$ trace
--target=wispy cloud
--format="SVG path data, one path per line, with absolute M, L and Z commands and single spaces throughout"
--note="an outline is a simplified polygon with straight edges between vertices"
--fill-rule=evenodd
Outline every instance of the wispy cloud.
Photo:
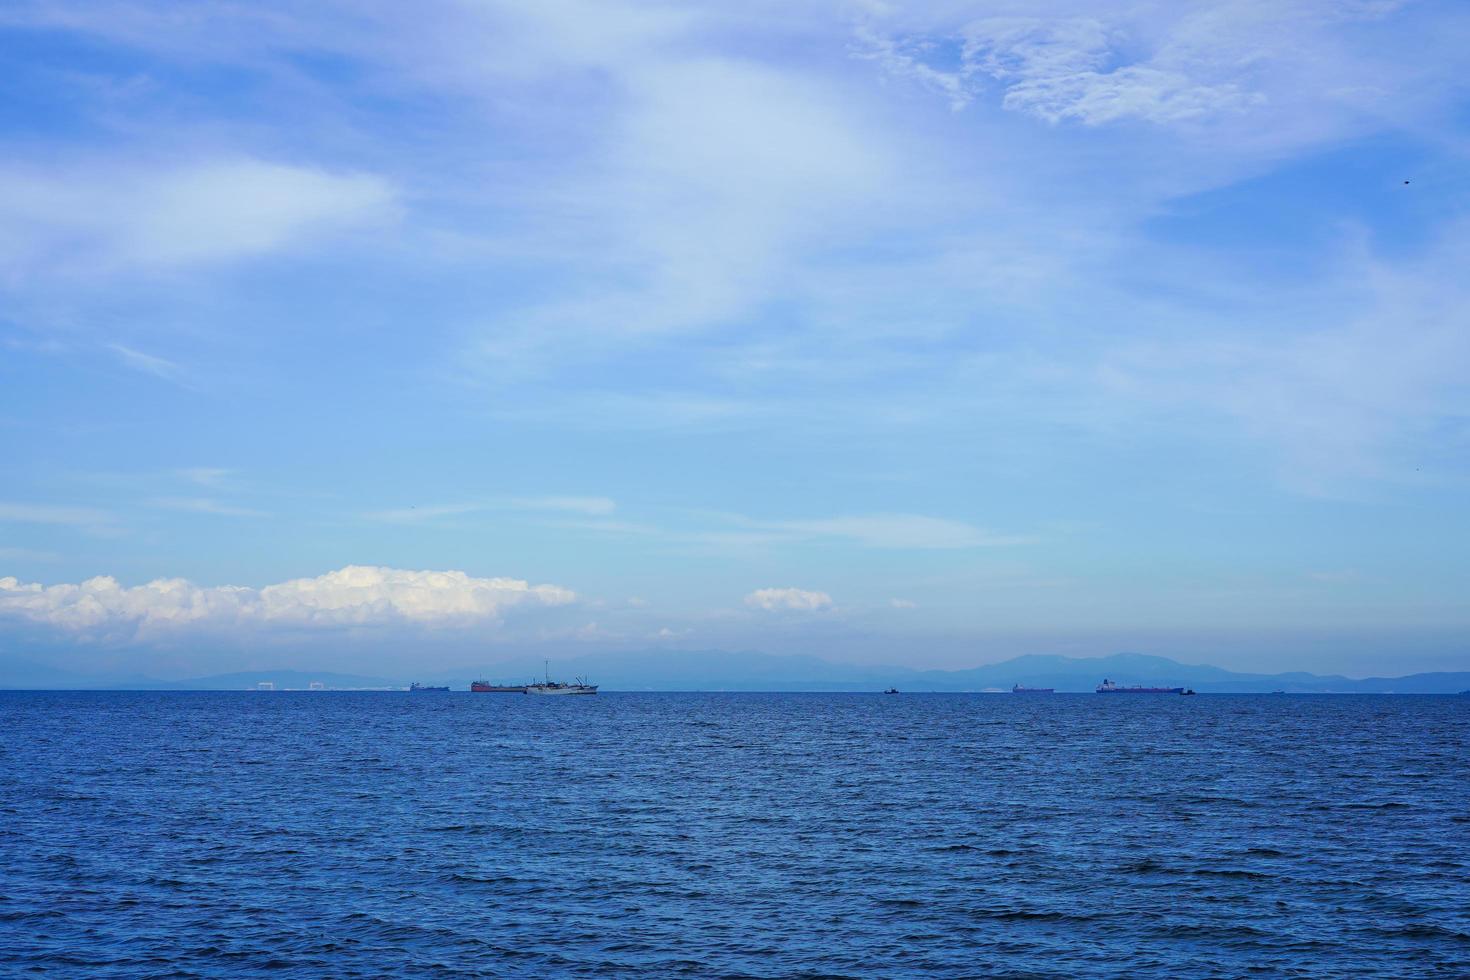
M 720 550 L 741 551 L 824 541 L 847 542 L 864 548 L 907 550 L 949 550 L 1012 547 L 1034 543 L 1034 536 L 997 533 L 961 521 L 911 514 L 874 514 L 805 519 L 764 519 L 718 511 L 672 511 L 665 521 L 618 521 L 592 515 L 586 520 L 556 520 L 552 525 L 601 533 L 652 537 L 673 543 Z
M 106 525 L 113 522 L 114 516 L 110 512 L 94 508 L 8 502 L 0 501 L 0 521 L 23 523 L 80 526 L 88 527 Z
M 132 369 L 168 381 L 183 384 L 183 369 L 175 362 L 162 357 L 142 352 L 120 344 L 112 343 L 106 346 L 123 364 Z
M 911 514 L 877 514 L 846 516 L 822 519 L 772 522 L 756 525 L 805 537 L 829 537 L 847 539 L 868 547 L 898 549 L 961 549 L 1009 546 L 1028 543 L 1030 539 L 1021 536 L 996 534 L 963 522 Z
M 424 523 L 443 518 L 498 511 L 540 511 L 586 515 L 590 517 L 602 517 L 616 511 L 616 503 L 609 498 L 596 496 L 545 496 L 541 497 L 498 497 L 476 502 L 402 507 L 368 512 L 362 516 L 369 520 L 390 523 Z
M 196 497 L 157 497 L 147 501 L 151 506 L 168 510 L 233 517 L 269 517 L 268 513 L 255 509 L 232 504 L 212 498 Z
M 738 551 L 824 541 L 841 541 L 867 548 L 909 550 L 942 550 L 1011 547 L 1033 543 L 1035 538 L 1022 535 L 995 533 L 965 522 L 913 514 L 868 514 L 806 519 L 761 519 L 725 512 L 697 510 L 672 512 L 665 523 L 620 521 L 597 518 L 554 522 L 555 526 L 612 534 L 647 536 L 681 544 Z
M 1133 118 L 1164 124 L 1190 120 L 1226 112 L 1238 112 L 1265 98 L 1261 94 L 1244 92 L 1236 81 L 1199 78 L 1202 65 L 1162 53 L 1149 62 L 1117 65 L 1116 41 L 1102 22 L 1091 18 L 1042 19 L 1016 18 L 979 20 L 965 29 L 964 54 L 967 68 L 1005 85 L 1004 107 L 1031 113 L 1053 123 L 1071 118 L 1092 126 Z
M 549 518 L 538 522 L 544 526 L 588 531 L 609 535 L 648 536 L 666 537 L 672 534 L 668 530 L 649 523 L 608 519 L 597 517 L 585 518 Z
M 225 484 L 230 478 L 234 471 L 226 468 L 212 467 L 187 467 L 175 471 L 178 476 L 188 481 L 203 487 L 216 488 Z
M 711 542 L 725 536 L 745 544 L 769 544 L 824 540 L 847 541 L 863 547 L 885 549 L 937 550 L 1007 547 L 1030 543 L 1035 539 L 1025 536 L 995 533 L 961 521 L 913 514 L 868 514 L 806 519 L 758 519 L 743 515 L 715 512 L 696 512 L 717 524 L 712 530 L 694 533 Z
M 786 588 L 767 588 L 755 590 L 744 597 L 744 603 L 749 607 L 769 612 L 789 611 L 794 612 L 815 612 L 833 608 L 833 599 L 825 592 L 788 587 Z
M 1366 68 L 1373 53 L 1354 50 L 1340 39 L 1356 23 L 1393 14 L 1401 1 L 1344 3 L 1333 0 L 1289 0 L 1267 5 L 1244 0 L 1207 4 L 1179 3 L 1080 7 L 1063 1 L 1027 4 L 1018 12 L 958 21 L 945 10 L 909 13 L 876 6 L 858 28 L 854 54 L 877 63 L 885 72 L 936 92 L 958 111 L 998 90 L 1002 107 L 1055 123 L 1071 121 L 1093 126 L 1136 120 L 1161 125 L 1186 124 L 1259 111 L 1275 116 L 1298 109 L 1303 94 L 1289 90 L 1302 62 L 1349 79 L 1354 61 Z M 1351 88 L 1320 87 L 1306 97 L 1326 106 Z M 1359 85 L 1354 92 L 1360 99 L 1368 94 Z
M 1314 496 L 1356 496 L 1364 486 L 1417 482 L 1425 465 L 1442 472 L 1444 447 L 1466 446 L 1458 421 L 1470 414 L 1460 366 L 1470 360 L 1470 333 L 1464 329 L 1463 311 L 1470 292 L 1455 272 L 1470 261 L 1470 225 L 1459 224 L 1404 262 L 1355 253 L 1334 264 L 1329 279 L 1331 301 L 1316 299 L 1306 315 L 1294 314 L 1292 327 L 1265 334 L 1239 331 L 1230 336 L 1166 337 L 1120 341 L 1103 354 L 1096 373 L 1105 382 L 1095 406 L 1107 399 L 1116 410 L 1189 412 L 1189 425 L 1218 427 L 1222 418 L 1268 452 L 1287 488 Z
M 616 503 L 609 498 L 597 496 L 548 496 L 538 497 L 509 498 L 503 502 L 503 506 L 521 509 L 567 512 L 598 516 L 610 514 L 616 510 Z
M 1364 582 L 1365 576 L 1359 571 L 1352 569 L 1335 569 L 1333 570 L 1320 570 L 1308 572 L 1305 577 L 1315 583 L 1334 586 L 1355 584 Z
M 421 507 L 414 505 L 407 507 L 366 512 L 363 516 L 367 520 L 387 523 L 410 524 L 430 522 L 445 517 L 460 516 L 480 512 L 487 508 L 481 504 L 468 503 L 462 504 L 428 505 Z
M 128 167 L 115 160 L 93 161 L 58 170 L 0 169 L 0 271 L 15 276 L 87 275 L 162 270 L 265 254 L 309 235 L 387 221 L 396 213 L 394 189 L 381 177 L 357 173 L 343 174 L 249 158 L 234 158 L 163 169 L 144 161 Z M 119 348 L 140 370 L 171 369 L 146 355 Z
M 48 562 L 59 561 L 61 556 L 53 552 L 20 547 L 0 546 L 0 559 L 9 560 L 18 560 Z

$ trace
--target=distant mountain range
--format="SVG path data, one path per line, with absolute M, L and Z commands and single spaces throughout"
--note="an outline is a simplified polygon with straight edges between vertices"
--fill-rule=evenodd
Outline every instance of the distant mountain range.
M 1188 665 L 1163 657 L 1127 653 L 1095 658 L 1078 658 L 1049 655 L 1026 655 L 994 664 L 959 670 L 918 670 L 903 667 L 839 664 L 812 657 L 707 651 L 695 653 L 662 651 L 650 653 L 611 654 L 553 661 L 552 672 L 557 677 L 584 675 L 607 690 L 868 691 L 896 687 L 904 691 L 960 692 L 1009 691 L 1012 686 L 1051 687 L 1060 692 L 1090 692 L 1106 677 L 1118 683 L 1191 687 L 1202 693 L 1456 693 L 1470 688 L 1470 671 L 1416 674 L 1397 678 L 1353 678 L 1297 672 L 1277 674 L 1240 673 L 1208 665 Z M 518 682 L 541 675 L 542 662 L 530 658 L 502 663 L 479 671 L 463 670 L 436 675 L 435 683 L 467 684 L 472 673 L 498 680 Z
M 1213 666 L 1184 664 L 1164 657 L 1125 653 L 1096 658 L 1030 655 L 963 670 L 916 670 L 912 668 L 839 664 L 808 656 L 780 656 L 756 653 L 655 651 L 557 659 L 550 670 L 557 680 L 584 675 L 607 691 L 874 691 L 892 687 L 909 692 L 963 692 L 1008 691 L 1012 685 L 1053 688 L 1060 692 L 1089 692 L 1106 677 L 1118 683 L 1190 687 L 1202 693 L 1458 693 L 1470 689 L 1470 671 L 1414 674 L 1402 677 L 1353 678 L 1297 672 L 1274 674 L 1241 673 Z M 543 674 L 542 660 L 528 657 L 483 666 L 394 678 L 293 670 L 246 671 L 175 681 L 163 681 L 139 675 L 96 677 L 65 673 L 36 663 L 0 662 L 0 688 L 174 690 L 244 690 L 268 680 L 279 689 L 307 689 L 313 681 L 334 689 L 404 687 L 411 679 L 466 690 L 471 680 L 481 677 L 504 683 L 524 683 Z

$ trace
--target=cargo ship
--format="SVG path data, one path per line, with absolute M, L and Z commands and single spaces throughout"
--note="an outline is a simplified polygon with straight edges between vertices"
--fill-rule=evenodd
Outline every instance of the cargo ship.
M 597 685 L 587 684 L 585 678 L 577 678 L 574 683 L 552 682 L 549 677 L 549 662 L 548 660 L 544 682 L 528 685 L 524 690 L 525 694 L 538 695 L 595 695 L 598 690 Z
M 1050 694 L 1054 693 L 1054 688 L 1040 688 L 1026 687 L 1018 684 L 1013 686 L 1012 691 L 1013 694 Z
M 474 681 L 470 686 L 470 691 L 476 693 L 513 693 L 522 694 L 526 693 L 527 685 L 498 685 L 482 679 Z
M 408 690 L 415 693 L 420 692 L 447 692 L 451 689 L 447 686 L 428 686 L 413 682 L 410 686 Z
M 580 678 L 575 683 L 548 682 L 530 685 L 525 688 L 525 693 L 535 695 L 595 695 L 598 689 L 597 685 L 590 685 Z
M 1137 685 L 1133 686 L 1121 686 L 1116 684 L 1109 679 L 1105 679 L 1102 684 L 1098 685 L 1095 689 L 1097 693 L 1104 694 L 1114 693 L 1125 694 L 1181 694 L 1185 691 L 1183 687 L 1154 687 Z

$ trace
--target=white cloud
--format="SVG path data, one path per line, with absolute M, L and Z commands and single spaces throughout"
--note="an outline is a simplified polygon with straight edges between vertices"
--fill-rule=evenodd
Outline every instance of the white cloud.
M 833 599 L 825 592 L 804 590 L 796 588 L 766 588 L 756 590 L 745 596 L 744 601 L 747 606 L 768 611 L 796 611 L 811 612 L 829 609 L 833 606 Z
M 14 577 L 0 578 L 0 615 L 39 623 L 72 633 L 104 636 L 149 635 L 184 627 L 239 626 L 325 627 L 411 625 L 426 627 L 493 622 L 514 606 L 563 606 L 576 600 L 574 592 L 556 585 L 537 585 L 511 578 L 476 578 L 459 571 L 417 571 L 368 566 L 350 566 L 313 578 L 296 579 L 260 588 L 230 586 L 202 587 L 183 579 L 159 579 L 140 586 L 126 587 L 110 576 L 99 576 L 77 584 L 45 585 L 21 582 Z
M 475 578 L 459 571 L 413 571 L 367 566 L 351 566 L 314 578 L 293 580 L 259 590 L 267 620 L 368 623 L 398 620 L 428 624 L 445 621 L 495 619 L 505 608 L 521 604 L 562 605 L 575 601 L 575 593 L 555 585 L 530 585 L 526 581 L 507 578 Z
M 0 272 L 14 279 L 39 274 L 106 274 L 125 271 L 155 271 L 257 255 L 283 248 L 307 236 L 343 230 L 390 219 L 395 211 L 395 191 L 384 178 L 365 173 L 340 173 L 243 157 L 210 161 L 171 169 L 110 163 L 54 171 L 0 169 Z M 130 365 L 167 376 L 177 370 L 172 363 L 113 344 L 112 349 Z

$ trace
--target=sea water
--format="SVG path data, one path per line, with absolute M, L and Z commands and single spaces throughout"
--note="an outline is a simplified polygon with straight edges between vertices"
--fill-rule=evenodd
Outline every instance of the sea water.
M 1456 977 L 1470 976 L 1470 697 L 743 694 L 603 694 L 589 698 L 532 698 L 513 694 L 241 693 L 0 693 L 0 975 L 423 977 L 437 976 Z

